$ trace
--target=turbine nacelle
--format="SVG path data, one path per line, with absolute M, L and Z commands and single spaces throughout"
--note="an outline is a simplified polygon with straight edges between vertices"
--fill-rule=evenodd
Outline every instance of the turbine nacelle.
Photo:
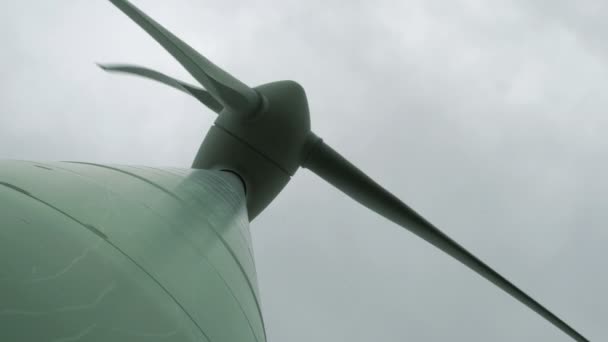
M 315 143 L 319 140 L 310 130 L 310 117 L 305 91 L 298 83 L 291 81 L 279 81 L 262 85 L 255 88 L 260 97 L 262 105 L 257 111 L 248 115 L 228 109 L 222 111 L 204 140 L 194 161 L 193 168 L 209 168 L 233 171 L 240 176 L 246 187 L 249 216 L 252 220 L 276 197 L 301 165 Z
M 258 112 L 251 116 L 245 117 L 240 113 L 234 113 L 228 110 L 220 115 L 215 122 L 216 126 L 220 126 L 244 141 L 271 160 L 288 175 L 293 176 L 301 163 L 301 157 L 310 136 L 311 129 L 309 108 L 304 88 L 294 81 L 278 81 L 254 87 L 256 91 L 260 96 L 263 104 Z

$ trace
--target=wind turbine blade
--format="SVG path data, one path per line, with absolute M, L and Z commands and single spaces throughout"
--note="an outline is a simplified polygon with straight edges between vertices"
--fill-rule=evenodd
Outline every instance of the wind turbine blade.
M 506 292 L 550 322 L 575 340 L 582 342 L 588 342 L 588 340 L 555 315 L 453 240 L 434 226 L 397 198 L 349 162 L 333 149 L 320 140 L 312 151 L 303 165 L 359 203 L 412 232 L 459 261 Z
M 159 82 L 172 87 L 193 96 L 210 109 L 219 114 L 224 107 L 206 91 L 201 88 L 178 80 L 156 71 L 143 67 L 131 65 L 118 65 L 114 64 L 110 65 L 98 64 L 99 67 L 104 70 L 110 72 L 120 72 L 139 76 Z
M 226 108 L 239 114 L 246 115 L 253 114 L 259 107 L 262 102 L 258 93 L 214 64 L 185 43 L 126 0 L 110 0 L 113 4 L 133 20 L 171 54 L 208 92 Z

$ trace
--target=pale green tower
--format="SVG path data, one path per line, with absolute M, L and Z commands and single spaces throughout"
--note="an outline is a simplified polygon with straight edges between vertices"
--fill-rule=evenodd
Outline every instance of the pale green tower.
M 130 341 L 253 341 L 261 342 L 265 340 L 244 192 L 241 181 L 235 175 L 219 171 L 113 166 L 78 163 L 36 163 L 17 161 L 0 161 L 0 315 L 0 341 Z

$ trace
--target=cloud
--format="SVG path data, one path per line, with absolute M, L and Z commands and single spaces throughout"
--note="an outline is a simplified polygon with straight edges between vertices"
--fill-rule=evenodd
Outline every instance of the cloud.
M 566 2 L 388 1 L 367 2 L 326 1 L 149 1 L 137 1 L 138 5 L 221 66 L 251 85 L 291 78 L 305 86 L 309 99 L 314 130 L 335 148 L 472 251 L 593 340 L 600 340 L 608 334 L 601 319 L 606 316 L 608 278 L 602 271 L 607 236 L 604 198 L 607 193 L 605 150 L 606 67 L 605 6 L 593 1 Z M 299 172 L 281 196 L 251 225 L 269 341 L 349 340 L 420 341 L 469 340 L 570 341 L 566 336 L 485 281 L 420 240 L 358 206 L 304 169 Z M 214 116 L 194 100 L 152 82 L 104 74 L 93 62 L 131 62 L 149 66 L 186 80 L 192 80 L 161 48 L 107 2 L 66 1 L 50 4 L 25 0 L 0 2 L 3 48 L 0 87 L 0 157 L 35 160 L 81 160 L 105 163 L 188 166 Z

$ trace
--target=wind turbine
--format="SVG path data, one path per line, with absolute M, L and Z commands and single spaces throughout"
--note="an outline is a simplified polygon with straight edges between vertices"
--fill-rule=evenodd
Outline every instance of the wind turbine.
M 108 64 L 100 65 L 106 71 L 132 74 L 158 81 L 191 95 L 218 115 L 214 125 L 207 134 L 192 164 L 192 169 L 217 170 L 226 171 L 237 176 L 244 187 L 246 196 L 246 207 L 249 220 L 255 219 L 277 196 L 300 167 L 307 168 L 357 202 L 418 236 L 457 260 L 519 301 L 577 341 L 589 341 L 562 320 L 437 228 L 361 171 L 312 132 L 306 94 L 300 85 L 292 81 L 280 81 L 253 87 L 248 86 L 214 64 L 126 0 L 109 0 L 150 35 L 188 71 L 200 85 L 191 85 L 158 72 L 140 66 Z M 95 226 L 89 225 L 28 191 L 7 182 L 0 182 L 0 186 L 13 190 L 61 213 L 88 229 L 96 235 L 107 240 L 106 234 Z M 159 186 L 133 172 L 106 166 L 99 166 L 106 169 L 126 173 L 160 189 Z M 0 309 L 0 315 L 23 314 L 22 312 Z M 222 234 L 215 234 L 215 238 L 223 241 Z M 123 253 L 137 265 L 138 261 Z M 169 192 L 165 191 L 170 196 L 176 196 Z M 164 290 L 171 295 L 170 290 Z
M 104 70 L 129 73 L 149 78 L 166 84 L 190 94 L 219 115 L 206 137 L 191 167 L 199 169 L 220 169 L 232 171 L 242 179 L 247 191 L 247 207 L 252 221 L 277 196 L 299 167 L 307 168 L 354 200 L 413 233 L 457 260 L 507 293 L 537 313 L 577 341 L 589 341 L 562 320 L 429 222 L 347 160 L 311 131 L 309 110 L 304 89 L 294 81 L 280 81 L 253 87 L 248 86 L 214 64 L 126 0 L 109 0 L 133 20 L 173 56 L 206 90 L 185 83 L 155 71 L 137 66 L 121 65 L 101 65 Z

